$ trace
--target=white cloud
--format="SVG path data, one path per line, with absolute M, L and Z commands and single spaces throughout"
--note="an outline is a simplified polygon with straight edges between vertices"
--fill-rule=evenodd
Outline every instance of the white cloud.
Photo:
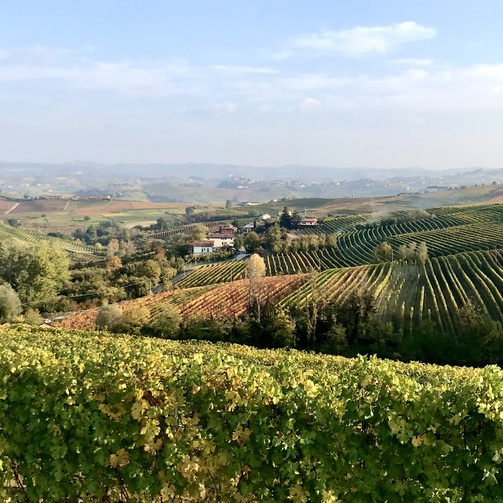
M 191 94 L 196 93 L 192 71 L 185 61 L 179 60 L 169 63 L 140 64 L 132 62 L 108 62 L 92 61 L 78 56 L 83 52 L 88 52 L 91 48 L 86 48 L 74 50 L 66 49 L 54 49 L 41 46 L 36 46 L 11 52 L 0 51 L 0 83 L 31 81 L 50 81 L 59 82 L 78 89 L 114 91 L 129 96 L 146 96 L 160 97 L 172 94 Z
M 306 97 L 299 103 L 298 107 L 300 111 L 305 112 L 309 112 L 317 109 L 320 107 L 321 103 L 317 100 L 310 98 Z
M 211 65 L 211 68 L 217 70 L 227 73 L 232 74 L 263 74 L 261 75 L 270 74 L 277 74 L 279 71 L 271 68 L 264 67 L 244 66 L 222 65 Z
M 232 102 L 223 102 L 221 103 L 217 103 L 213 104 L 212 109 L 214 112 L 219 113 L 232 114 L 236 112 L 237 108 L 237 104 Z
M 339 31 L 327 31 L 303 35 L 294 40 L 293 45 L 297 47 L 326 52 L 339 52 L 347 55 L 356 56 L 375 53 L 388 53 L 403 44 L 430 39 L 436 36 L 435 28 L 426 27 L 411 21 L 385 26 L 374 26 L 370 27 L 360 26 L 351 29 Z
M 422 58 L 401 58 L 399 59 L 394 59 L 389 61 L 388 63 L 394 65 L 418 67 L 432 66 L 436 62 L 432 59 Z

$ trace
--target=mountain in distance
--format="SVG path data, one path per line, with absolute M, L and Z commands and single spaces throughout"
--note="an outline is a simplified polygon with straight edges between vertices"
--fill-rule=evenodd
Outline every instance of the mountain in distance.
M 241 177 L 268 180 L 288 179 L 308 182 L 319 181 L 351 181 L 365 179 L 383 180 L 400 177 L 428 177 L 456 175 L 475 171 L 481 175 L 489 176 L 493 172 L 503 172 L 503 170 L 493 170 L 485 168 L 471 168 L 432 170 L 416 167 L 399 168 L 395 169 L 359 167 L 345 168 L 301 165 L 265 166 L 260 167 L 228 164 L 196 163 L 174 164 L 136 164 L 126 163 L 104 164 L 87 161 L 74 161 L 66 163 L 22 163 L 0 162 L 0 175 L 7 176 L 8 174 L 46 176 L 75 176 L 82 175 L 103 178 L 114 177 L 118 176 L 122 178 L 164 178 L 168 177 L 187 178 L 221 179 L 231 176 L 237 178 Z

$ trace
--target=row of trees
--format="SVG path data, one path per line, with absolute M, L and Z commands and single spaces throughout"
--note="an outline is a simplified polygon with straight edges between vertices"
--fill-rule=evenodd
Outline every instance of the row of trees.
M 402 262 L 424 264 L 428 258 L 428 249 L 426 243 L 424 242 L 419 243 L 413 242 L 401 245 L 395 254 L 392 247 L 388 242 L 383 242 L 374 249 L 374 257 L 377 262 L 390 262 L 396 260 Z
M 418 210 L 413 210 L 401 212 L 395 212 L 383 217 L 361 224 L 357 224 L 355 227 L 357 230 L 367 228 L 371 228 L 381 226 L 387 226 L 418 221 L 427 218 L 434 218 L 436 215 L 430 213 L 426 210 L 422 209 L 416 209 Z
M 325 301 L 317 295 L 303 305 L 284 310 L 260 298 L 260 276 L 250 278 L 250 296 L 247 314 L 231 319 L 214 316 L 208 318 L 196 317 L 183 320 L 173 306 L 165 304 L 161 312 L 157 307 L 155 319 L 151 319 L 149 310 L 145 307 L 122 311 L 116 306 L 105 306 L 101 310 L 96 323 L 99 327 L 118 332 L 124 332 L 180 340 L 195 339 L 230 342 L 255 346 L 261 348 L 293 348 L 351 357 L 360 354 L 376 354 L 380 357 L 409 361 L 423 361 L 429 363 L 478 366 L 503 363 L 503 326 L 489 319 L 474 303 L 469 302 L 459 311 L 455 335 L 444 335 L 432 321 L 426 320 L 414 327 L 397 319 L 387 322 L 382 321 L 376 313 L 373 296 L 364 289 L 352 293 L 342 302 Z
M 244 247 L 249 253 L 254 251 L 259 248 L 265 249 L 273 253 L 284 254 L 302 251 L 316 251 L 324 248 L 337 246 L 337 236 L 333 234 L 291 235 L 276 223 L 268 228 L 264 235 L 260 235 L 253 231 L 249 233 L 244 237 L 243 242 Z

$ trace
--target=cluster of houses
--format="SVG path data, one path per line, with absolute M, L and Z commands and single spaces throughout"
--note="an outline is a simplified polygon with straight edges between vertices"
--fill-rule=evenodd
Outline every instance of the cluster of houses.
M 211 253 L 224 247 L 233 247 L 234 243 L 234 238 L 237 228 L 230 224 L 224 224 L 208 233 L 205 240 L 196 241 L 192 242 L 192 250 L 194 255 L 198 255 L 207 253 Z
M 211 229 L 204 240 L 194 241 L 191 243 L 192 247 L 192 254 L 197 255 L 212 253 L 218 251 L 225 247 L 230 247 L 231 249 L 234 245 L 234 238 L 238 229 L 234 226 L 230 224 L 223 224 L 215 229 Z M 308 217 L 306 216 L 301 219 L 297 225 L 299 229 L 313 227 L 318 225 L 318 219 L 315 217 Z M 242 234 L 245 236 L 256 229 L 256 223 L 247 223 L 242 228 Z M 267 214 L 259 216 L 259 220 L 266 221 L 271 219 L 271 215 Z

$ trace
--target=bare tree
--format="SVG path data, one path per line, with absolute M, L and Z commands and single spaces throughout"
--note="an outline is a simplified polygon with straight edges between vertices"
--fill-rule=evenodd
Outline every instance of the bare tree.
M 257 254 L 253 254 L 249 260 L 246 273 L 249 280 L 249 305 L 250 307 L 255 305 L 257 310 L 257 319 L 260 323 L 260 313 L 261 297 L 260 278 L 264 277 L 266 273 L 266 267 L 263 258 Z

